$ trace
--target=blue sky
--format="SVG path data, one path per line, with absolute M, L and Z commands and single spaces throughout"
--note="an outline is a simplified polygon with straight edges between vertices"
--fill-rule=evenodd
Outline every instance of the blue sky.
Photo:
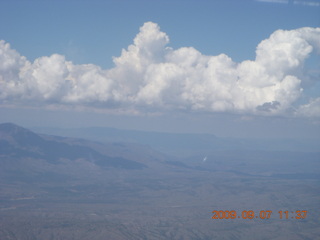
M 1 22 L 5 23 L 0 26 L 1 38 L 8 42 L 23 55 L 33 60 L 41 56 L 48 56 L 54 53 L 62 54 L 75 63 L 93 63 L 106 68 L 113 67 L 112 56 L 119 56 L 122 48 L 127 48 L 144 22 L 151 21 L 158 23 L 163 31 L 167 33 L 170 38 L 170 46 L 175 48 L 191 46 L 208 55 L 214 55 L 225 53 L 237 61 L 255 58 L 255 48 L 260 41 L 266 38 L 277 29 L 294 29 L 307 26 L 316 27 L 320 26 L 319 7 L 315 7 L 267 2 L 260 2 L 252 0 L 201 1 L 189 0 L 160 1 L 154 0 L 114 0 L 102 1 L 70 0 L 66 1 L 34 0 L 21 1 L 15 0 L 3 0 L 1 10 Z
M 2 63 L 15 61 L 15 65 L 0 72 L 5 83 L 0 90 L 0 121 L 10 121 L 29 126 L 108 126 L 122 128 L 163 131 L 194 132 L 208 132 L 223 136 L 248 137 L 319 137 L 319 56 L 315 50 L 306 53 L 309 48 L 303 45 L 305 39 L 316 50 L 315 36 L 319 36 L 315 29 L 320 26 L 320 1 L 274 1 L 270 0 L 258 1 L 251 0 L 203 1 L 184 0 L 166 1 L 144 0 L 96 1 L 39 1 L 13 1 L 3 0 L 0 12 L 0 39 L 4 40 L 2 47 L 9 42 L 10 48 Z M 276 50 L 272 52 L 274 58 L 268 58 L 270 44 L 276 48 L 281 45 L 276 41 L 270 41 L 261 47 L 260 60 L 255 62 L 257 45 L 279 29 L 292 31 L 279 32 L 273 37 L 294 47 L 277 56 Z M 294 68 L 286 66 L 293 55 L 300 64 Z M 288 53 L 287 63 L 280 62 L 276 65 L 272 59 L 278 59 Z M 238 88 L 233 88 L 236 75 L 243 84 Z M 254 82 L 255 76 L 262 80 L 258 83 Z M 312 30 L 297 30 L 309 26 Z M 261 67 L 268 69 L 261 73 Z M 275 86 L 266 88 L 267 84 Z M 16 84 L 13 91 L 12 84 Z

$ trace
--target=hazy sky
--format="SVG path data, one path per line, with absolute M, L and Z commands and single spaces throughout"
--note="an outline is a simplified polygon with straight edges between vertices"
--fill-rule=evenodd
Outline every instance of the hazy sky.
M 89 0 L 65 1 L 33 0 L 23 1 L 2 0 L 0 11 L 0 99 L 0 122 L 13 122 L 26 126 L 62 126 L 66 127 L 103 126 L 132 129 L 184 132 L 208 132 L 220 136 L 253 137 L 320 137 L 320 1 L 252 0 L 233 0 L 218 1 L 208 0 L 121 0 L 107 1 Z

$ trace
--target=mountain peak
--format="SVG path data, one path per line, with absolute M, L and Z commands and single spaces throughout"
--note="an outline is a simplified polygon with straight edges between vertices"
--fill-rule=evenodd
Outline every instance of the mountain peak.
M 13 143 L 20 145 L 24 145 L 28 146 L 31 142 L 37 142 L 42 141 L 42 138 L 36 134 L 31 131 L 27 129 L 12 123 L 1 123 L 0 126 L 0 140 L 4 140 Z
M 11 133 L 17 132 L 23 130 L 30 131 L 13 123 L 8 122 L 6 123 L 0 123 L 0 132 L 4 132 Z

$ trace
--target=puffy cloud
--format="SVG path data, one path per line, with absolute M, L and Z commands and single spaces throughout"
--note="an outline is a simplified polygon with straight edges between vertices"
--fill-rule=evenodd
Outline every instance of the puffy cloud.
M 10 44 L 0 39 L 0 99 L 10 99 L 16 96 L 20 97 L 24 92 L 20 85 L 20 79 L 19 74 L 22 68 L 28 63 L 25 57 L 20 56 L 18 52 L 10 48 Z
M 63 97 L 61 101 L 68 103 L 83 103 L 106 102 L 113 99 L 112 93 L 113 81 L 109 79 L 105 71 L 99 67 L 91 64 L 85 65 L 74 65 L 68 62 L 68 69 L 69 73 L 66 79 L 68 82 L 68 90 Z
M 65 88 L 66 82 L 65 80 L 68 75 L 68 71 L 67 64 L 64 57 L 60 55 L 55 54 L 49 57 L 41 57 L 35 60 L 33 64 L 27 64 L 21 69 L 20 74 L 20 83 L 21 85 L 25 84 L 26 91 L 30 95 L 25 97 L 29 98 L 43 99 L 45 100 L 50 99 L 59 101 L 65 92 Z
M 12 101 L 27 104 L 37 101 L 44 104 L 79 105 L 85 105 L 97 108 L 122 110 L 129 109 L 154 111 L 173 110 L 219 112 L 248 113 L 262 115 L 277 115 L 295 111 L 293 107 L 302 94 L 302 84 L 304 80 L 304 62 L 312 52 L 320 53 L 320 28 L 303 28 L 289 31 L 283 30 L 277 30 L 267 39 L 262 41 L 257 47 L 255 60 L 248 60 L 238 63 L 234 62 L 231 58 L 224 54 L 216 56 L 208 56 L 204 55 L 192 47 L 175 49 L 167 47 L 169 40 L 168 36 L 162 32 L 157 24 L 148 21 L 140 29 L 132 44 L 127 49 L 123 50 L 120 56 L 114 59 L 115 67 L 106 71 L 92 64 L 82 65 L 75 65 L 71 62 L 65 60 L 64 56 L 54 54 L 48 57 L 41 57 L 31 63 L 10 47 L 8 43 L 0 40 L 0 102 L 5 103 Z M 308 104 L 296 108 L 296 115 L 313 116 L 318 115 L 319 100 L 313 100 Z

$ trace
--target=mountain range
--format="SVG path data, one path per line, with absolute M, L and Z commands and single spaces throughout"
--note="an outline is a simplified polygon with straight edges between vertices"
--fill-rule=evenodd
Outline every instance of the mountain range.
M 277 139 L 259 138 L 261 139 L 243 138 L 219 137 L 213 134 L 199 133 L 175 133 L 144 131 L 119 129 L 107 127 L 66 128 L 33 127 L 31 129 L 39 133 L 69 137 L 88 139 L 105 143 L 115 142 L 130 143 L 147 146 L 164 153 L 178 157 L 188 157 L 194 154 L 207 154 L 218 151 L 232 151 L 236 150 L 247 151 L 255 151 L 259 150 L 264 151 L 290 151 L 317 152 L 320 148 L 320 143 L 319 139 Z
M 13 124 L 11 123 L 0 124 L 0 152 L 2 158 L 20 159 L 25 158 L 29 158 L 44 159 L 50 163 L 57 163 L 61 159 L 68 159 L 72 160 L 81 159 L 85 159 L 85 160 L 101 166 L 134 169 L 138 169 L 146 167 L 145 165 L 137 162 L 119 157 L 112 157 L 104 155 L 95 150 L 90 147 L 67 143 L 64 138 L 40 136 L 31 131 Z

